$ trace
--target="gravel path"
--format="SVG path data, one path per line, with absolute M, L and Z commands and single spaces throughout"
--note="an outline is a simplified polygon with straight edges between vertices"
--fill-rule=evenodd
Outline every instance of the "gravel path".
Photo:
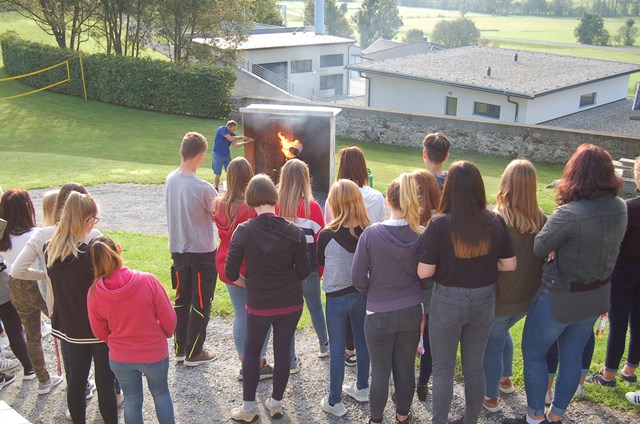
M 187 424 L 222 423 L 233 422 L 228 418 L 231 408 L 241 403 L 242 385 L 235 377 L 240 369 L 233 344 L 231 318 L 214 317 L 210 322 L 205 346 L 218 354 L 214 362 L 190 369 L 180 365 L 171 365 L 169 371 L 169 384 L 172 392 L 177 422 Z M 317 341 L 314 331 L 307 329 L 297 333 L 297 349 L 303 364 L 301 373 L 291 376 L 285 396 L 285 416 L 280 423 L 365 423 L 368 416 L 368 405 L 355 402 L 346 396 L 342 399 L 349 411 L 343 418 L 326 415 L 320 408 L 320 400 L 327 394 L 329 360 L 317 358 Z M 91 193 L 99 202 L 101 208 L 99 229 L 135 231 L 151 234 L 166 234 L 163 190 L 162 186 L 126 184 L 122 185 L 109 184 L 90 188 Z M 0 400 L 4 400 L 32 423 L 55 424 L 67 422 L 64 417 L 66 406 L 64 383 L 46 396 L 36 396 L 37 381 L 23 381 L 19 375 L 15 382 L 0 391 Z M 569 408 L 565 423 L 589 423 L 600 424 L 623 423 L 628 424 L 640 422 L 640 415 L 637 411 L 623 412 L 584 401 L 574 401 Z M 481 413 L 480 423 L 500 423 L 504 417 L 523 416 L 526 410 L 523 387 L 515 393 L 505 396 L 503 413 Z M 425 403 L 414 399 L 413 408 L 416 423 L 431 423 L 430 395 Z M 457 381 L 454 390 L 451 419 L 460 417 L 464 410 L 464 396 L 463 385 Z M 50 370 L 54 370 L 56 362 L 52 339 L 49 335 L 44 341 L 45 353 Z M 89 423 L 101 423 L 96 397 L 89 402 L 87 419 Z M 144 408 L 145 422 L 156 423 L 153 403 L 147 390 Z M 271 383 L 269 379 L 259 383 L 257 399 L 260 403 L 270 395 Z M 393 422 L 393 405 L 389 399 L 385 415 L 385 422 Z M 345 383 L 355 382 L 355 370 L 347 367 L 345 374 Z M 32 190 L 31 194 L 40 210 L 39 199 L 43 190 Z M 260 405 L 260 422 L 271 421 L 261 404 Z

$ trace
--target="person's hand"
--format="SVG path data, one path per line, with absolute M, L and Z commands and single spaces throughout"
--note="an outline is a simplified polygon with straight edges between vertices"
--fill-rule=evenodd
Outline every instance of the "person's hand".
M 547 262 L 553 262 L 555 258 L 555 251 L 553 251 L 549 253 L 546 259 Z
M 245 143 L 248 142 L 253 142 L 254 140 L 254 139 L 250 137 L 244 136 L 243 139 Z

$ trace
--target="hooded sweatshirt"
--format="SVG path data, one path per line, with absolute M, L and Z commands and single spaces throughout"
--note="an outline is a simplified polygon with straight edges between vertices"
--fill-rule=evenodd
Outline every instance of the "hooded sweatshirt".
M 244 202 L 239 203 L 237 206 L 235 223 L 232 226 L 226 216 L 224 204 L 221 202 L 215 207 L 213 220 L 217 227 L 220 240 L 220 244 L 217 251 L 216 258 L 216 267 L 220 280 L 227 284 L 234 285 L 233 281 L 228 278 L 225 273 L 225 263 L 230 241 L 233 234 L 238 225 L 256 216 L 255 210 L 249 206 Z M 240 269 L 240 275 L 245 275 L 245 265 L 244 260 Z
M 94 293 L 90 290 L 87 297 L 89 319 L 95 336 L 108 344 L 110 359 L 120 362 L 137 363 L 154 363 L 168 358 L 168 347 L 166 339 L 172 336 L 176 325 L 176 315 L 172 305 L 164 289 L 159 282 L 152 274 L 130 270 L 124 267 L 115 271 L 110 277 L 97 279 Z
M 421 304 L 423 299 L 423 290 L 421 286 L 421 281 L 417 274 L 418 257 L 421 245 L 421 237 L 412 230 L 405 220 L 392 219 L 367 227 L 361 235 L 356 249 L 351 271 L 351 277 L 354 285 L 358 291 L 367 294 L 367 311 L 371 313 L 396 311 Z
M 232 282 L 239 278 L 242 261 L 246 260 L 247 311 L 255 315 L 275 315 L 293 312 L 302 308 L 303 300 L 301 281 L 310 274 L 310 265 L 307 250 L 307 241 L 303 230 L 283 218 L 267 212 L 239 225 L 233 235 L 230 243 L 225 266 L 225 273 Z
M 370 186 L 365 185 L 360 188 L 366 207 L 368 216 L 371 222 L 374 223 L 380 222 L 384 220 L 387 213 L 385 208 L 384 197 L 381 192 L 370 187 Z M 325 206 L 324 210 L 325 214 L 325 222 L 329 223 L 333 218 L 332 212 L 327 199 L 325 202 Z

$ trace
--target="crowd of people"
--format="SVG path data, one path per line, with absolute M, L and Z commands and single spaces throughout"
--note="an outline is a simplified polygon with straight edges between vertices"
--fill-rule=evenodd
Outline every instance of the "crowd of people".
M 181 165 L 165 179 L 165 193 L 174 304 L 154 275 L 129 269 L 122 263 L 120 246 L 93 227 L 99 222 L 97 203 L 80 183 L 68 183 L 43 198 L 44 227 L 36 227 L 34 206 L 26 190 L 9 188 L 0 198 L 0 218 L 7 222 L 0 240 L 0 254 L 7 269 L 0 272 L 0 316 L 11 347 L 0 352 L 0 390 L 17 377 L 8 371 L 21 365 L 24 379 L 38 378 L 38 394 L 46 395 L 64 380 L 48 370 L 42 349 L 41 316 L 51 316 L 52 334 L 60 345 L 66 378 L 68 415 L 74 423 L 85 423 L 87 391 L 93 392 L 92 361 L 100 413 L 105 423 L 118 423 L 118 406 L 123 396 L 125 423 L 142 423 L 143 375 L 153 397 L 157 419 L 162 424 L 176 423 L 167 377 L 170 358 L 191 368 L 213 361 L 216 355 L 204 346 L 216 281 L 225 283 L 233 308 L 233 336 L 242 384 L 242 403 L 229 412 L 233 421 L 252 422 L 260 417 L 256 393 L 259 380 L 272 379 L 272 392 L 263 404 L 271 419 L 285 415 L 283 399 L 290 375 L 302 370 L 295 344 L 296 327 L 306 304 L 317 339 L 317 356 L 330 359 L 327 393 L 318 406 L 329 415 L 342 416 L 348 413 L 342 394 L 369 405 L 369 423 L 382 423 L 391 381 L 396 423 L 412 423 L 414 395 L 426 402 L 431 387 L 432 423 L 477 423 L 482 410 L 500 411 L 502 394 L 513 393 L 514 343 L 509 329 L 525 318 L 521 351 L 528 413 L 504 422 L 537 424 L 560 422 L 572 398 L 584 392 L 583 383 L 614 387 L 617 378 L 635 384 L 640 355 L 640 196 L 624 201 L 617 196 L 624 182 L 616 173 L 609 153 L 596 145 L 582 144 L 567 163 L 556 188 L 556 209 L 547 217 L 538 205 L 535 168 L 529 160 L 514 159 L 503 172 L 495 202 L 487 198 L 480 169 L 468 160 L 455 161 L 444 171 L 451 142 L 444 133 L 428 133 L 423 140 L 424 169 L 403 173 L 389 183 L 385 196 L 370 186 L 365 156 L 357 145 L 339 151 L 338 172 L 323 209 L 314 198 L 308 164 L 298 159 L 288 160 L 280 170 L 277 184 L 264 174 L 256 174 L 244 157 L 230 158 L 229 147 L 249 138 L 235 135 L 237 124 L 231 121 L 216 134 L 213 164 L 217 188 L 223 167 L 227 173 L 224 193 L 195 175 L 209 153 L 207 139 L 197 132 L 186 133 L 180 147 Z M 608 312 L 610 325 L 604 368 L 589 377 L 596 319 Z M 458 349 L 464 378 L 465 406 L 463 417 L 450 417 Z M 356 367 L 355 381 L 345 381 L 345 366 Z M 620 370 L 628 327 L 630 331 L 627 361 Z M 639 391 L 626 393 L 628 401 L 640 407 Z M 640 157 L 635 160 L 635 181 L 640 188 Z M 268 361 L 268 344 L 272 343 L 273 363 Z

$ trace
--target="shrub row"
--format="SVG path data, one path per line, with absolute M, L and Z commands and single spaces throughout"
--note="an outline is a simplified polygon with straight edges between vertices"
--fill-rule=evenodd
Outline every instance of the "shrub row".
M 235 75 L 230 67 L 220 67 L 100 54 L 82 54 L 88 99 L 141 109 L 209 118 L 226 118 L 231 109 L 227 101 L 235 82 Z M 79 56 L 77 52 L 22 40 L 13 33 L 6 33 L 0 39 L 5 69 L 12 76 L 21 75 L 43 69 L 66 60 L 69 61 L 71 78 L 69 82 L 50 88 L 53 92 L 83 97 L 83 92 Z M 66 67 L 62 66 L 52 70 L 21 79 L 26 84 L 37 89 L 65 79 L 67 75 Z

